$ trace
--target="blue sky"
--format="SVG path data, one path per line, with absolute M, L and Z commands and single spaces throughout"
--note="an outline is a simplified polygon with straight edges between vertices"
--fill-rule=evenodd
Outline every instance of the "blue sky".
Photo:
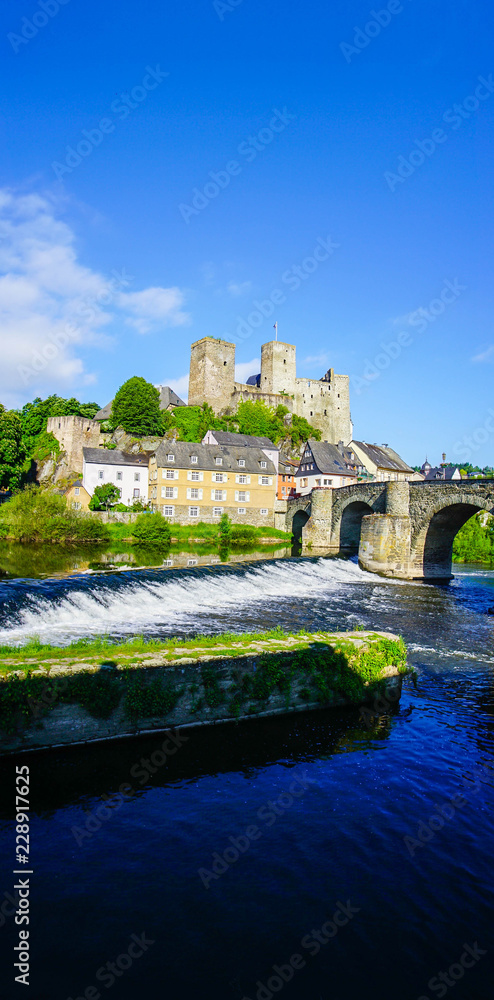
M 392 444 L 412 464 L 441 458 L 494 464 L 494 332 L 492 326 L 492 128 L 494 113 L 493 11 L 486 1 L 404 0 L 376 6 L 357 0 L 328 3 L 187 0 L 175 5 L 86 0 L 4 0 L 0 20 L 2 56 L 0 218 L 1 402 L 12 407 L 50 391 L 105 403 L 124 380 L 135 373 L 186 392 L 190 342 L 206 335 L 236 339 L 240 377 L 256 372 L 261 344 L 271 338 L 276 319 L 280 338 L 296 345 L 299 375 L 320 377 L 330 366 L 351 376 L 351 399 L 356 438 Z M 328 259 L 316 262 L 312 251 L 329 241 Z

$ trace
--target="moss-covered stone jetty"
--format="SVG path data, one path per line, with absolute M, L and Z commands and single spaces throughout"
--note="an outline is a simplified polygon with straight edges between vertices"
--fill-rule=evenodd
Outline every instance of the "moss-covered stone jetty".
M 335 706 L 364 705 L 383 697 L 395 703 L 399 700 L 403 676 L 407 671 L 406 648 L 402 638 L 391 634 L 360 631 L 343 633 L 311 632 L 287 633 L 279 629 L 261 634 L 228 634 L 184 640 L 146 641 L 140 637 L 114 644 L 104 639 L 79 641 L 65 647 L 53 647 L 34 641 L 21 647 L 0 648 L 0 753 L 135 735 L 150 731 L 201 725 Z

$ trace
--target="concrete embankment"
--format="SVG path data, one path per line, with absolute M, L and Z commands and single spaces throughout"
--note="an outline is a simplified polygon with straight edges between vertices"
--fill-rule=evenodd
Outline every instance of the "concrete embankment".
M 80 743 L 187 726 L 197 726 L 334 706 L 371 705 L 380 698 L 390 705 L 399 701 L 403 676 L 407 672 L 405 644 L 397 635 L 359 631 L 351 633 L 314 633 L 223 636 L 182 642 L 175 640 L 147 649 L 145 644 L 102 644 L 77 645 L 64 649 L 39 646 L 39 653 L 13 651 L 2 656 L 0 682 L 0 753 Z

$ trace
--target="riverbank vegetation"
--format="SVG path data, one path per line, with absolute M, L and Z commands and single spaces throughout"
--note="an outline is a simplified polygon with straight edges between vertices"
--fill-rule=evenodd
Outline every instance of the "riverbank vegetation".
M 92 515 L 69 509 L 65 497 L 53 492 L 30 485 L 0 506 L 0 538 L 26 543 L 35 542 L 101 544 L 111 542 L 109 528 Z
M 494 517 L 480 512 L 470 519 L 456 535 L 453 546 L 453 561 L 459 563 L 479 563 L 489 566 L 494 566 Z

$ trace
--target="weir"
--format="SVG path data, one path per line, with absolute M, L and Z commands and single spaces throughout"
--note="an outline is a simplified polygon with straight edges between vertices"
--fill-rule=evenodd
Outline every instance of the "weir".
M 400 699 L 403 675 L 407 673 L 406 649 L 402 640 L 394 634 L 367 632 L 330 633 L 326 632 L 287 634 L 278 630 L 267 634 L 210 637 L 182 642 L 171 640 L 151 652 L 141 640 L 108 646 L 112 658 L 102 661 L 101 644 L 86 647 L 44 648 L 38 656 L 23 655 L 22 648 L 3 658 L 4 673 L 0 680 L 0 753 L 131 736 L 147 732 L 221 723 L 338 706 L 367 706 L 376 712 L 390 710 Z

